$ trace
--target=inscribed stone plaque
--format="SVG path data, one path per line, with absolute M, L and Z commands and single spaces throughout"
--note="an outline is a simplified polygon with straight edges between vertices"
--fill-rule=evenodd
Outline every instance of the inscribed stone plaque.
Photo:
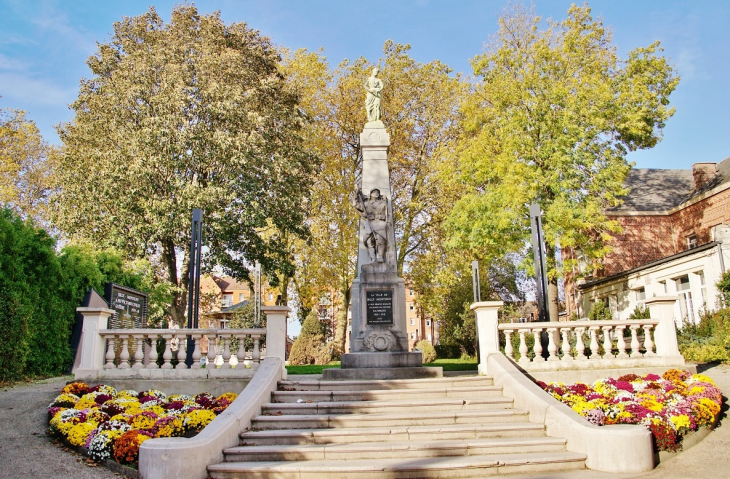
M 115 312 L 109 322 L 109 328 L 147 328 L 147 294 L 137 290 L 113 283 L 107 283 L 105 290 L 105 299 L 109 305 Z
M 393 324 L 393 294 L 392 290 L 371 290 L 366 292 L 366 316 L 367 324 Z

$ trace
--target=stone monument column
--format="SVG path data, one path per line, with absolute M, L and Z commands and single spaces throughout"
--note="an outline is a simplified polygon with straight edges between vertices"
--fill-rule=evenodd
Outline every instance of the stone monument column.
M 323 379 L 386 379 L 442 376 L 442 368 L 422 368 L 422 352 L 409 352 L 406 319 L 405 288 L 403 279 L 398 276 L 393 217 L 392 196 L 389 174 L 388 159 L 389 135 L 380 117 L 380 95 L 383 85 L 381 80 L 377 78 L 378 70 L 374 69 L 372 74 L 364 85 L 367 92 L 366 107 L 368 120 L 360 137 L 360 148 L 362 156 L 362 170 L 361 185 L 354 191 L 351 199 L 354 206 L 361 214 L 358 233 L 358 256 L 357 273 L 352 286 L 350 353 L 341 356 L 341 369 L 325 369 Z

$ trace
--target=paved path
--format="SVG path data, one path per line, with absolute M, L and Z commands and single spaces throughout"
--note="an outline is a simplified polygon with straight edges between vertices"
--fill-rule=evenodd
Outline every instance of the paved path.
M 60 449 L 47 435 L 47 419 L 45 409 L 70 377 L 62 377 L 20 385 L 0 390 L 0 479 L 36 478 L 71 479 L 111 478 L 120 479 L 120 476 L 102 467 L 90 467 L 81 456 Z M 511 479 L 625 479 L 639 477 L 643 479 L 719 479 L 730 478 L 730 421 L 727 417 L 727 404 L 719 427 L 698 445 L 661 464 L 652 472 L 641 476 L 608 474 L 592 471 L 580 471 L 523 476 L 505 476 Z M 715 380 L 727 397 L 730 392 L 730 365 L 719 365 L 697 368 Z M 319 375 L 291 375 L 288 379 L 321 379 Z

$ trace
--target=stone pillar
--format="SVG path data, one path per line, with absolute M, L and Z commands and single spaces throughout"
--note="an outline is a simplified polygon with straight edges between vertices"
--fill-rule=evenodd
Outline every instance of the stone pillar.
M 282 374 L 282 379 L 287 379 L 287 372 L 285 367 L 287 330 L 287 317 L 289 312 L 291 312 L 291 308 L 287 306 L 262 306 L 261 310 L 266 316 L 267 325 L 266 340 L 266 357 L 276 357 L 281 360 Z
M 476 315 L 476 327 L 479 351 L 480 361 L 478 368 L 479 375 L 485 375 L 488 373 L 487 368 L 487 359 L 489 355 L 500 351 L 499 343 L 498 322 L 498 311 L 505 304 L 501 301 L 489 301 L 483 302 L 473 303 L 470 309 L 474 310 Z
M 102 370 L 105 362 L 105 356 L 106 340 L 98 333 L 102 330 L 108 329 L 108 321 L 110 316 L 114 314 L 114 310 L 106 308 L 92 307 L 80 307 L 76 310 L 83 315 L 83 323 L 81 337 L 73 370 L 75 379 L 96 379 L 100 370 Z
M 676 330 L 676 326 L 674 318 L 674 313 L 675 303 L 679 300 L 677 296 L 653 297 L 646 300 L 645 304 L 649 309 L 651 318 L 659 321 L 654 332 L 654 339 L 657 355 L 663 357 L 674 357 L 681 356 L 678 347 Z

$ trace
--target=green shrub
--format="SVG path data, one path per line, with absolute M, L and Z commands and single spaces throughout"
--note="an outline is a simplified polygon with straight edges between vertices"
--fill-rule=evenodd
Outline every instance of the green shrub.
M 588 320 L 609 320 L 613 319 L 613 315 L 609 307 L 603 301 L 599 301 L 594 303 L 588 315 Z
M 325 344 L 324 337 L 322 333 L 323 329 L 315 311 L 311 311 L 303 323 L 300 334 L 294 342 L 289 355 L 289 364 L 294 365 L 323 365 L 328 364 L 331 360 L 331 350 L 329 345 Z
M 441 343 L 434 346 L 437 357 L 440 358 L 456 359 L 460 357 L 462 353 L 461 351 L 461 347 L 457 344 L 450 343 L 446 344 Z
M 640 319 L 650 319 L 650 313 L 649 308 L 642 305 L 637 305 L 631 314 L 628 319 L 633 319 L 631 320 Z
M 422 352 L 423 363 L 431 363 L 437 358 L 437 354 L 435 349 L 428 340 L 423 339 L 417 342 L 414 349 L 420 349 Z

